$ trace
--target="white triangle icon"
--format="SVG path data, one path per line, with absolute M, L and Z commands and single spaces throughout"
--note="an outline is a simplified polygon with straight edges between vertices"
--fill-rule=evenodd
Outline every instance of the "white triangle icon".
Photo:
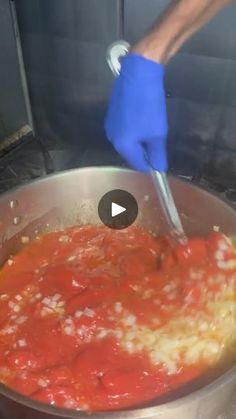
M 112 201 L 111 209 L 111 213 L 112 217 L 114 217 L 120 214 L 125 212 L 126 210 L 127 209 L 123 207 L 113 202 Z

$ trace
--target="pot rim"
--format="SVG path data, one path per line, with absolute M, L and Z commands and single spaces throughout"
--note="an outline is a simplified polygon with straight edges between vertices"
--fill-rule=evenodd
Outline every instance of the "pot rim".
M 104 172 L 104 171 L 111 172 L 121 172 L 142 174 L 143 175 L 148 176 L 148 173 L 144 172 L 139 172 L 125 167 L 115 166 L 85 166 L 87 167 L 75 168 L 58 172 L 46 175 L 42 177 L 31 180 L 14 187 L 0 194 L 0 204 L 3 199 L 10 198 L 8 197 L 12 194 L 19 191 L 20 189 L 24 189 L 32 186 L 36 184 L 41 184 L 53 178 L 59 178 L 65 176 L 69 176 L 74 173 L 83 171 L 89 171 L 94 170 Z M 222 198 L 218 192 L 214 191 L 210 191 L 202 185 L 200 186 L 187 180 L 188 179 L 181 178 L 169 172 L 168 177 L 169 179 L 173 179 L 180 184 L 188 185 L 193 189 L 199 190 L 206 195 L 211 196 L 217 199 L 220 203 L 224 205 L 235 212 L 236 212 L 236 205 L 227 199 L 226 197 Z
M 132 408 L 124 410 L 91 412 L 92 413 L 61 408 L 36 401 L 13 390 L 5 385 L 0 383 L 0 394 L 13 401 L 27 407 L 53 416 L 71 418 L 69 419 L 84 418 L 113 418 L 119 419 L 128 417 L 128 415 L 135 419 L 142 417 L 151 417 L 155 414 L 161 414 L 164 412 L 171 411 L 181 407 L 182 405 L 186 405 L 190 402 L 199 401 L 205 398 L 211 393 L 229 384 L 236 379 L 236 365 L 235 365 L 210 383 L 197 390 L 187 395 L 172 401 L 149 407 L 136 408 Z M 104 172 L 104 170 L 110 172 L 119 172 L 136 173 L 133 170 L 125 168 L 113 166 L 91 166 L 89 167 L 77 168 L 63 171 L 45 176 L 39 179 L 35 179 L 29 182 L 24 183 L 5 192 L 0 197 L 0 204 L 4 199 L 8 199 L 13 194 L 22 189 L 26 189 L 36 184 L 42 184 L 53 178 L 58 178 L 70 175 L 77 172 L 94 170 Z M 172 175 L 168 177 L 175 179 L 178 183 L 187 184 L 194 189 L 200 190 L 205 194 L 214 197 L 232 211 L 235 212 L 235 206 L 226 199 L 223 200 L 217 193 L 207 191 L 207 189 L 196 185 Z

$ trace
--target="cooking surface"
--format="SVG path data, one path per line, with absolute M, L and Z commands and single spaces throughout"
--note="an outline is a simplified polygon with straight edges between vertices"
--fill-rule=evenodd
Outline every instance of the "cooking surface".
M 0 154 L 0 194 L 18 185 L 48 174 L 79 167 L 102 165 L 117 166 L 126 166 L 121 159 L 109 146 L 105 148 L 92 148 L 84 150 L 84 148 L 67 146 L 57 141 L 37 138 L 36 140 L 32 135 L 27 135 L 19 144 L 19 145 L 6 153 Z M 236 205 L 236 188 L 232 185 L 223 177 L 217 179 L 202 168 L 194 168 L 191 172 L 188 167 L 180 171 L 174 166 L 171 171 L 177 176 L 182 177 L 215 193 L 227 200 Z
M 122 162 L 118 156 L 109 150 L 89 150 L 85 151 L 78 148 L 67 148 L 56 142 L 37 141 L 29 135 L 18 147 L 4 155 L 0 156 L 0 193 L 36 178 L 44 176 L 48 173 L 52 173 L 68 169 L 79 167 L 99 165 L 114 165 L 121 166 Z M 229 185 L 224 185 L 224 179 L 212 179 L 203 172 L 197 172 L 191 173 L 188 171 L 180 173 L 173 169 L 174 173 L 206 188 L 211 191 L 218 193 L 223 198 L 230 200 L 234 205 L 236 202 L 236 190 Z M 231 419 L 236 418 L 236 397 L 235 400 L 229 408 L 219 419 Z

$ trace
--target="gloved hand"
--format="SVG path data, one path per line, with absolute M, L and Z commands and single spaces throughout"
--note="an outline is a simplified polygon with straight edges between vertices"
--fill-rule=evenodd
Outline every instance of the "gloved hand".
M 109 105 L 105 122 L 105 129 L 107 136 L 119 154 L 123 156 L 130 165 L 134 168 L 141 171 L 149 171 L 148 160 L 153 168 L 161 172 L 166 171 L 168 167 L 166 152 L 166 140 L 168 128 L 167 124 L 166 105 L 163 81 L 164 75 L 164 66 L 137 54 L 130 53 L 123 59 L 120 76 L 115 81 Z

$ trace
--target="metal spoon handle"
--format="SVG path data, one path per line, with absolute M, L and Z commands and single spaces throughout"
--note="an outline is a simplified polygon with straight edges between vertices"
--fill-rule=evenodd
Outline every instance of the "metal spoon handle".
M 151 169 L 151 174 L 155 188 L 157 192 L 163 212 L 165 216 L 167 222 L 170 228 L 170 232 L 173 238 L 179 242 L 183 244 L 187 242 L 187 238 L 185 234 L 174 200 L 169 184 L 166 174 L 162 172 L 163 173 Z

